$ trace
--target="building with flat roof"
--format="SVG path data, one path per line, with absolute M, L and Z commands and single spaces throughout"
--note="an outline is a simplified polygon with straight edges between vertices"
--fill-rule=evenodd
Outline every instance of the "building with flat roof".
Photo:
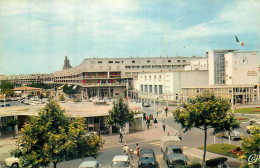
M 212 91 L 217 95 L 224 97 L 230 100 L 233 104 L 238 103 L 245 104 L 254 102 L 259 100 L 259 90 L 258 67 L 258 52 L 254 51 L 221 50 L 208 51 L 206 58 L 191 61 L 190 65 L 185 66 L 184 69 L 178 72 L 151 72 L 153 73 L 144 72 L 139 74 L 137 84 L 133 93 L 135 96 L 138 92 L 140 98 L 160 99 L 172 101 L 184 101 L 189 97 L 194 96 L 206 90 Z
M 20 75 L 4 75 L 0 76 L 0 84 L 2 81 L 6 81 L 11 83 L 26 84 L 41 82 L 44 83 L 52 83 L 53 81 L 53 79 L 54 75 L 52 74 L 22 74 Z

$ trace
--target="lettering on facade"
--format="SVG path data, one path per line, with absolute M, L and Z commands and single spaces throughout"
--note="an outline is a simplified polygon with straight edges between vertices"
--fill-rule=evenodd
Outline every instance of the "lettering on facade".
M 260 160 L 260 155 L 253 154 L 248 157 L 248 162 L 249 164 L 253 164 Z
M 257 72 L 255 71 L 248 71 L 247 74 L 247 76 L 257 76 Z

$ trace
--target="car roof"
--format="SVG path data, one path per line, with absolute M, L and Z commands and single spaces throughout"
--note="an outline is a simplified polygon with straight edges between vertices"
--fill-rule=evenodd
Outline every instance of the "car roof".
M 124 155 L 117 155 L 116 157 L 115 155 L 112 161 L 128 161 L 129 159 L 129 157 Z
M 181 146 L 177 145 L 168 145 L 167 148 L 170 149 L 168 148 L 173 149 L 181 149 Z
M 81 163 L 79 167 L 80 168 L 90 167 L 94 167 L 99 163 L 96 161 L 85 161 Z

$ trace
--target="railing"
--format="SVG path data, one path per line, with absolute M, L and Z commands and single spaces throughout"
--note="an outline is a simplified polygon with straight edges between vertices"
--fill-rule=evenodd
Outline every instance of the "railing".
M 82 85 L 85 87 L 93 87 L 108 86 L 129 86 L 128 83 L 86 83 Z
M 110 75 L 109 77 L 106 75 L 104 76 L 84 76 L 81 78 L 86 79 L 94 79 L 105 78 L 121 78 L 121 75 Z

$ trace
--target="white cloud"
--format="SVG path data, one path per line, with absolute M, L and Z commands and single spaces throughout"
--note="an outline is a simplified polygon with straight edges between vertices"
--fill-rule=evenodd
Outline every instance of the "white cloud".
M 221 12 L 220 15 L 208 22 L 199 24 L 188 28 L 186 29 L 177 31 L 178 37 L 180 39 L 194 38 L 192 39 L 207 37 L 215 35 L 234 34 L 244 33 L 250 31 L 259 31 L 260 17 L 260 4 L 258 0 L 245 0 L 241 1 L 236 1 L 236 2 L 229 5 L 226 5 Z

